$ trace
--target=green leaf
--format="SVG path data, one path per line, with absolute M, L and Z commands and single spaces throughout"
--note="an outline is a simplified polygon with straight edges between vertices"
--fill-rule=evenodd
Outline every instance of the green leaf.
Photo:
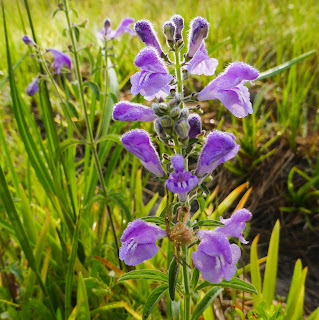
M 118 281 L 131 280 L 144 279 L 163 282 L 168 282 L 168 276 L 162 272 L 157 270 L 142 269 L 144 270 L 139 270 L 131 271 L 121 276 L 118 280 Z
M 200 186 L 200 187 L 203 191 L 205 193 L 208 195 L 210 194 L 209 190 L 205 184 L 203 182 Z
M 203 220 L 199 221 L 194 224 L 193 223 L 193 228 L 196 227 L 222 227 L 225 225 L 221 222 L 216 220 Z
M 226 288 L 230 288 L 247 292 L 252 293 L 257 293 L 257 292 L 254 286 L 238 278 L 233 278 L 233 279 L 229 281 L 223 280 L 220 283 L 214 284 L 207 281 L 205 281 L 199 285 L 196 289 L 196 291 L 198 291 L 206 287 L 211 286 L 217 286 Z
M 257 293 L 253 295 L 253 300 L 255 308 L 256 306 L 261 300 L 261 278 L 258 260 L 257 243 L 258 245 L 259 235 L 257 235 L 254 239 L 251 246 L 250 257 L 250 261 L 251 267 L 250 271 L 251 275 L 251 280 L 252 284 L 256 289 Z
M 77 315 L 77 319 L 80 320 L 90 320 L 90 313 L 88 299 L 86 287 L 83 277 L 81 272 L 79 273 L 78 282 L 77 300 L 77 304 L 79 307 Z
M 171 302 L 172 314 L 174 318 L 174 320 L 179 320 L 180 309 L 181 301 L 182 300 L 177 300 L 179 301 L 173 301 Z
M 280 223 L 278 219 L 271 234 L 268 252 L 264 278 L 263 285 L 263 290 L 262 297 L 263 295 L 263 300 L 266 304 L 270 306 L 274 297 L 275 290 L 276 284 L 276 280 L 278 260 L 279 241 L 280 233 Z
M 192 288 L 195 289 L 197 285 L 199 278 L 200 273 L 198 269 L 195 267 L 193 272 L 192 281 Z
M 107 198 L 111 199 L 116 202 L 116 203 L 121 209 L 124 213 L 128 222 L 131 221 L 131 216 L 129 208 L 126 203 L 127 203 L 126 198 L 122 193 L 119 193 L 113 192 L 109 194 L 108 194 Z
M 254 81 L 261 80 L 262 80 L 272 76 L 285 70 L 291 67 L 295 64 L 311 56 L 312 55 L 316 52 L 316 50 L 312 50 L 295 58 L 280 65 L 270 69 L 266 71 L 261 73 L 257 79 Z
M 99 87 L 95 82 L 91 81 L 86 81 L 83 83 L 85 87 L 86 86 L 87 86 L 91 88 L 97 100 L 100 100 L 100 91 Z
M 70 101 L 66 101 L 66 103 L 64 103 L 64 104 L 71 113 L 72 115 L 78 119 L 79 119 L 79 115 L 77 109 Z
M 312 314 L 311 312 L 311 314 L 308 318 L 307 320 L 319 320 L 319 308 L 318 306 Z
M 60 143 L 60 144 L 56 151 L 55 161 L 58 161 L 64 151 L 65 151 L 69 148 L 75 145 L 80 144 L 87 144 L 87 142 L 83 140 L 75 139 L 67 139 Z
M 168 277 L 169 293 L 171 300 L 174 301 L 175 299 L 175 294 L 178 277 L 179 275 L 180 265 L 177 261 L 176 258 L 173 258 L 170 264 L 168 272 Z
M 143 319 L 147 319 L 149 316 L 151 312 L 157 303 L 165 293 L 166 292 L 168 288 L 168 284 L 163 284 L 154 289 L 148 297 L 145 303 L 143 311 Z
M 100 143 L 104 141 L 112 141 L 118 144 L 121 144 L 120 135 L 114 134 L 107 134 L 96 141 L 96 144 Z
M 198 203 L 200 212 L 203 212 L 205 208 L 205 199 L 202 197 L 197 197 L 196 200 Z
M 197 320 L 208 306 L 213 302 L 216 297 L 220 294 L 223 289 L 219 287 L 215 287 L 210 290 L 198 304 L 193 312 L 191 320 Z

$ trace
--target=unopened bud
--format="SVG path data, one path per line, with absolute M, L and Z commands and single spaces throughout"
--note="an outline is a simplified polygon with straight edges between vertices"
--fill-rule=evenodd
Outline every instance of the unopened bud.
M 182 40 L 182 31 L 184 27 L 184 21 L 183 17 L 177 14 L 176 14 L 172 16 L 170 20 L 174 23 L 176 27 L 175 32 L 175 41 Z
M 167 110 L 168 108 L 166 104 L 164 103 L 152 103 L 152 109 L 156 115 L 160 117 L 167 114 Z
M 188 51 L 186 57 L 186 61 L 189 61 L 195 54 L 201 45 L 204 39 L 206 39 L 208 34 L 209 27 L 209 23 L 204 18 L 200 17 L 195 17 L 191 22 L 190 26 L 190 30 L 188 42 Z
M 110 29 L 111 23 L 111 22 L 109 18 L 106 18 L 104 21 L 104 26 L 105 34 L 107 34 L 109 27 Z
M 29 46 L 37 46 L 36 44 L 29 36 L 25 35 L 21 38 L 24 43 Z
M 167 43 L 169 47 L 173 48 L 175 39 L 175 25 L 172 21 L 168 21 L 164 23 L 163 27 L 163 31 L 165 36 L 167 40 Z
M 178 107 L 174 107 L 170 112 L 170 116 L 173 120 L 177 120 L 179 117 L 181 109 Z
M 187 119 L 183 118 L 182 118 L 177 121 L 176 121 L 174 126 L 175 130 L 179 137 L 181 141 L 182 141 L 189 138 L 188 137 L 190 127 L 188 122 Z
M 161 122 L 159 118 L 158 118 L 156 119 L 155 119 L 154 123 L 154 127 L 155 131 L 157 134 L 159 138 L 164 139 L 166 138 L 166 135 L 164 129 L 161 124 L 160 122 Z
M 202 125 L 200 117 L 198 114 L 193 114 L 189 116 L 188 120 L 189 126 L 190 124 L 189 137 L 190 139 L 194 139 L 195 138 L 201 133 L 202 129 Z
M 188 108 L 184 108 L 181 110 L 180 117 L 180 118 L 184 118 L 187 119 L 189 115 L 189 111 Z
M 168 116 L 163 116 L 165 117 L 160 118 L 160 123 L 162 127 L 163 127 L 166 134 L 170 136 L 172 135 L 173 123 L 172 119 Z

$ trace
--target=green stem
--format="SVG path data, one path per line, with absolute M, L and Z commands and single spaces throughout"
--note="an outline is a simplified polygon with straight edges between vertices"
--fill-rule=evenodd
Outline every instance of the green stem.
M 93 155 L 101 186 L 104 197 L 106 198 L 107 194 L 107 190 L 104 182 L 104 178 L 101 167 L 96 147 L 91 126 L 88 115 L 86 102 L 84 96 L 84 91 L 82 78 L 80 70 L 80 63 L 74 35 L 70 21 L 68 0 L 63 0 L 65 14 L 67 22 L 68 28 L 69 33 L 72 45 L 73 52 L 75 64 L 77 78 L 79 86 L 80 98 L 82 106 L 84 112 L 84 116 L 89 138 L 89 142 Z M 108 214 L 111 227 L 114 239 L 114 242 L 116 246 L 117 253 L 120 269 L 122 269 L 122 264 L 119 258 L 119 246 L 115 228 L 112 216 L 110 211 L 108 209 Z
M 188 250 L 187 246 L 183 246 L 182 248 L 184 255 L 184 259 L 186 263 L 183 264 L 183 269 L 184 289 L 185 293 L 184 298 L 184 320 L 189 320 L 190 318 L 191 297 L 190 292 L 190 283 L 188 265 L 187 267 L 188 261 Z
M 176 72 L 177 86 L 178 91 L 181 95 L 182 100 L 183 98 L 183 83 L 182 72 L 180 58 L 180 52 L 177 48 L 175 51 L 175 64 Z

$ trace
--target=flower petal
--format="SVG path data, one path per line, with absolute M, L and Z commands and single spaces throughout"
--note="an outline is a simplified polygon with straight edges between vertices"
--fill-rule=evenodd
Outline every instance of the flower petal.
M 113 114 L 113 119 L 115 120 L 126 121 L 141 121 L 146 122 L 155 120 L 157 117 L 152 109 L 152 108 L 145 106 L 141 104 L 134 103 L 127 101 L 122 101 L 114 105 Z
M 25 90 L 26 94 L 30 96 L 32 96 L 36 94 L 39 90 L 39 84 L 38 86 L 39 80 L 38 77 L 34 78 L 31 82 L 31 84 L 30 82 Z
M 123 19 L 116 30 L 112 36 L 112 38 L 116 38 L 120 36 L 125 32 L 126 32 L 133 36 L 135 35 L 135 33 L 130 27 L 131 24 L 134 23 L 134 19 L 128 17 Z
M 52 49 L 48 49 L 53 55 L 55 60 L 54 63 L 54 68 L 56 73 L 59 74 L 60 74 L 63 66 L 66 65 L 70 70 L 71 68 L 71 61 L 70 57 L 62 52 L 59 51 L 51 48 Z

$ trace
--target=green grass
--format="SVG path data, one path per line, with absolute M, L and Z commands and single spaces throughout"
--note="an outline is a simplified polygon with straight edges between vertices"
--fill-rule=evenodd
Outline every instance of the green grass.
M 101 184 L 90 149 L 76 133 L 70 117 L 77 118 L 75 122 L 80 133 L 86 136 L 86 121 L 80 99 L 72 100 L 69 94 L 76 91 L 76 85 L 64 87 L 66 101 L 73 104 L 61 104 L 51 85 L 41 85 L 41 94 L 31 99 L 25 95 L 25 87 L 40 70 L 38 62 L 30 58 L 28 50 L 21 40 L 22 34 L 32 35 L 25 1 L 3 1 L 6 15 L 6 24 L 0 16 L 0 26 L 6 25 L 7 41 L 1 28 L 0 69 L 0 149 L 3 155 L 0 159 L 1 168 L 0 237 L 2 278 L 0 292 L 0 313 L 8 312 L 12 319 L 29 319 L 32 314 L 46 315 L 47 319 L 74 319 L 77 313 L 85 319 L 98 314 L 100 319 L 117 318 L 121 319 L 138 318 L 142 313 L 144 304 L 151 290 L 147 281 L 117 283 L 117 279 L 121 276 L 115 245 L 107 212 L 111 212 L 118 238 L 130 220 L 147 215 L 157 201 L 161 201 L 156 215 L 160 215 L 166 200 L 153 192 L 147 204 L 142 195 L 150 175 L 142 176 L 139 161 L 128 154 L 124 154 L 122 146 L 117 143 L 125 124 L 110 122 L 112 106 L 121 96 L 120 89 L 126 94 L 129 87 L 129 76 L 137 70 L 133 63 L 134 57 L 143 46 L 137 37 L 131 39 L 126 35 L 114 43 L 115 65 L 109 71 L 109 95 L 102 92 L 98 98 L 90 88 L 85 96 L 88 105 L 90 126 L 97 122 L 102 134 L 97 153 L 104 170 L 105 195 L 101 190 Z M 319 1 L 227 1 L 175 1 L 134 1 L 134 5 L 125 1 L 71 1 L 78 13 L 78 19 L 74 13 L 72 17 L 76 23 L 88 19 L 87 28 L 82 30 L 78 47 L 90 47 L 97 71 L 91 76 L 92 67 L 84 49 L 80 54 L 81 70 L 85 80 L 91 80 L 103 87 L 103 74 L 101 57 L 95 34 L 101 28 L 105 17 L 110 17 L 115 28 L 126 15 L 138 20 L 144 18 L 153 22 L 163 45 L 164 41 L 160 26 L 175 13 L 183 14 L 187 27 L 192 17 L 201 15 L 211 23 L 207 46 L 208 52 L 219 60 L 217 72 L 221 72 L 226 64 L 236 60 L 250 63 L 263 72 L 318 48 L 319 28 Z M 235 173 L 244 175 L 272 155 L 273 145 L 281 136 L 287 137 L 292 151 L 298 151 L 300 140 L 310 142 L 305 155 L 311 165 L 308 174 L 295 170 L 305 178 L 305 188 L 293 189 L 292 173 L 288 181 L 290 194 L 297 207 L 305 208 L 308 198 L 318 195 L 319 157 L 315 162 L 319 125 L 317 108 L 319 101 L 318 52 L 307 58 L 288 69 L 269 78 L 258 81 L 251 91 L 255 95 L 254 114 L 243 121 L 227 116 L 222 106 L 218 112 L 221 127 L 232 128 L 241 139 L 242 155 L 249 158 L 251 166 L 248 170 L 242 162 L 227 167 Z M 59 12 L 52 18 L 56 6 L 54 2 L 41 0 L 29 0 L 29 6 L 36 38 L 42 48 L 54 48 L 66 50 L 70 42 L 69 37 L 63 35 L 66 24 L 63 12 Z M 168 262 L 162 253 L 138 268 L 159 269 Z M 203 86 L 213 78 L 197 77 L 187 90 Z M 227 210 L 235 199 L 227 197 L 215 213 Z M 154 308 L 154 320 L 161 316 L 158 309 Z M 207 110 L 216 110 L 219 104 L 208 105 Z M 266 297 L 270 304 L 274 294 L 272 290 Z M 101 119 L 103 103 L 106 107 L 106 116 Z M 253 262 L 258 266 L 257 252 Z

